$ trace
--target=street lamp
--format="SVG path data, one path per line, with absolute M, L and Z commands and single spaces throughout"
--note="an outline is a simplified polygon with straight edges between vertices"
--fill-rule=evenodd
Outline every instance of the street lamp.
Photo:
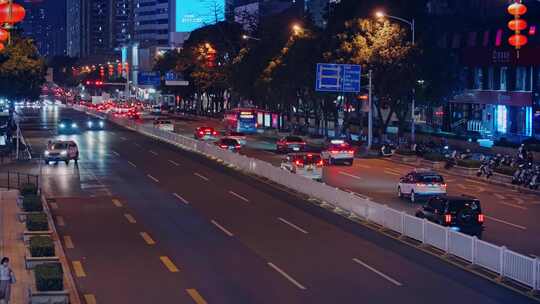
M 292 25 L 292 29 L 295 35 L 298 35 L 302 33 L 303 31 L 303 29 L 301 25 L 297 23 L 295 23 Z
M 242 35 L 242 39 L 245 40 L 252 40 L 261 41 L 262 39 L 254 37 L 247 35 L 243 34 L 245 35 Z
M 412 34 L 412 44 L 415 45 L 415 19 L 408 20 L 400 17 L 389 15 L 388 15 L 382 11 L 377 11 L 376 13 L 375 11 L 375 16 L 380 19 L 381 18 L 387 18 L 397 20 L 406 24 L 410 26 Z M 413 144 L 415 141 L 415 90 L 414 86 L 412 90 L 413 96 L 412 100 L 411 121 L 411 140 Z

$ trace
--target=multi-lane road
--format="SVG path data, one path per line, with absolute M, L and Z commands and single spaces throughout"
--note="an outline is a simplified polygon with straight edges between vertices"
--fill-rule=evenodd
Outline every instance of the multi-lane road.
M 63 138 L 75 140 L 79 144 L 80 158 L 79 164 L 39 166 L 35 163 L 24 166 L 13 165 L 12 169 L 42 172 L 42 186 L 50 200 L 53 213 L 79 290 L 86 303 L 280 303 L 436 303 L 528 303 L 532 300 L 492 282 L 446 263 L 435 257 L 313 205 L 279 188 L 254 179 L 202 157 L 153 140 L 136 133 L 109 125 L 102 131 L 88 131 L 73 135 L 56 136 L 53 126 L 58 118 L 71 118 L 83 124 L 87 116 L 76 111 L 57 107 L 28 115 L 27 125 L 43 126 L 27 133 L 36 155 L 40 154 L 48 138 Z M 349 181 L 348 176 L 341 173 L 362 174 L 359 178 L 373 184 L 372 198 L 377 199 L 378 191 L 384 194 L 390 183 L 380 168 L 363 168 L 385 162 L 365 164 L 359 162 L 352 168 L 330 168 L 329 176 Z M 351 187 L 356 192 L 364 189 Z
M 480 198 L 486 218 L 486 230 L 483 235 L 483 239 L 534 257 L 540 256 L 540 242 L 534 241 L 540 234 L 540 222 L 536 219 L 540 211 L 540 196 L 532 194 L 522 193 L 507 187 L 490 184 L 476 179 L 466 178 L 444 173 L 449 193 L 459 195 L 471 195 Z M 325 167 L 324 172 L 324 183 L 369 197 L 373 200 L 399 210 L 414 214 L 421 204 L 412 204 L 408 201 L 399 199 L 397 195 L 397 185 L 399 178 L 416 168 L 413 166 L 403 165 L 384 159 L 364 159 L 358 158 L 352 167 L 341 166 Z M 283 156 L 275 152 L 275 139 L 258 136 L 250 136 L 248 146 L 241 153 L 270 162 L 278 167 Z M 193 136 L 193 131 L 197 126 L 208 125 L 221 129 L 220 121 L 175 118 L 177 132 L 189 136 Z M 311 147 L 316 151 L 321 148 Z

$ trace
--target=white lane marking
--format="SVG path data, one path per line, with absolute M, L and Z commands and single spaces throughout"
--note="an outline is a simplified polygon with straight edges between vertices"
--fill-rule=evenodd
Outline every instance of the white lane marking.
M 209 178 L 206 177 L 196 172 L 195 171 L 194 175 L 206 181 L 209 181 Z
M 137 167 L 133 162 L 129 161 L 127 161 L 129 165 L 131 165 L 133 167 Z
M 159 183 L 159 180 L 151 175 L 149 174 L 147 174 L 147 178 L 148 177 L 154 181 L 154 182 Z
M 233 237 L 234 235 L 233 233 L 229 231 L 218 223 L 217 221 L 213 220 L 211 220 L 211 223 L 216 226 L 216 227 L 222 231 L 227 235 L 230 237 Z
M 361 164 L 357 164 L 354 166 L 366 169 L 370 169 L 371 167 L 372 166 Z
M 510 197 L 518 203 L 516 204 L 522 205 L 526 202 L 522 199 L 517 197 Z
M 284 277 L 292 283 L 297 287 L 302 290 L 306 290 L 307 288 L 301 284 L 289 275 L 284 271 L 282 270 L 277 266 L 270 262 L 268 262 L 268 265 Z
M 172 160 L 168 160 L 170 163 L 176 166 L 180 166 L 180 164 Z
M 156 156 L 158 155 L 158 153 L 152 150 L 149 150 L 149 154 L 150 153 Z
M 505 196 L 502 195 L 498 193 L 494 193 L 493 195 L 497 198 L 501 200 L 505 200 L 506 199 Z
M 115 151 L 110 151 L 117 156 L 121 156 L 120 155 L 119 153 Z
M 277 219 L 284 223 L 293 228 L 305 234 L 309 234 L 308 233 L 307 231 L 292 223 L 280 217 Z
M 515 208 L 523 210 L 527 210 L 529 209 L 523 206 L 516 205 L 504 202 L 496 202 L 499 204 Z
M 173 193 L 173 195 L 185 204 L 187 205 L 190 203 L 178 194 L 177 193 Z
M 360 180 L 363 179 L 359 176 L 355 176 L 357 175 L 350 174 L 346 172 L 340 171 L 339 174 L 343 175 L 356 179 Z
M 504 224 L 505 224 L 512 227 L 523 230 L 524 230 L 528 229 L 524 226 L 519 225 L 511 223 L 507 221 L 506 221 L 496 218 L 489 216 L 486 215 L 485 217 L 488 219 Z
M 468 188 L 462 184 L 457 184 L 457 188 L 458 187 L 465 190 L 466 189 Z
M 391 171 L 388 171 L 388 169 L 386 169 L 385 168 L 384 173 L 391 175 L 397 176 L 401 176 L 403 174 L 399 174 Z
M 361 265 L 369 270 L 373 272 L 392 283 L 397 286 L 402 286 L 402 283 L 383 273 L 365 263 L 360 260 L 356 258 L 353 258 L 353 261 Z
M 401 175 L 404 174 L 400 171 L 396 169 L 390 168 L 386 168 L 384 169 L 390 172 L 396 173 Z
M 243 196 L 236 193 L 232 191 L 229 191 L 229 195 L 230 194 L 246 202 L 250 202 L 249 199 L 248 199 Z

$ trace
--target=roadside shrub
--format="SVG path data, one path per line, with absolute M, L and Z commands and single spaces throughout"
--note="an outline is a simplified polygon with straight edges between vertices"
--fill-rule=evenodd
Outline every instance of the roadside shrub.
M 423 158 L 427 160 L 437 162 L 444 161 L 445 159 L 444 155 L 443 155 L 439 153 L 428 153 L 424 155 L 423 154 Z
M 405 156 L 411 156 L 416 155 L 416 152 L 411 150 L 412 149 L 406 148 L 399 148 L 394 152 L 397 154 Z
M 55 251 L 54 244 L 52 240 L 49 236 L 35 236 L 30 238 L 29 247 L 30 252 L 32 257 L 50 257 L 55 255 Z
M 500 166 L 496 168 L 495 167 L 494 172 L 505 175 L 512 176 L 514 175 L 515 169 L 509 166 Z
M 38 190 L 36 185 L 32 183 L 24 183 L 26 184 L 22 184 L 20 189 L 20 193 L 22 196 L 31 195 L 37 195 L 37 190 Z
M 472 159 L 467 159 L 463 160 L 459 160 L 457 161 L 457 165 L 462 167 L 469 168 L 479 168 L 481 165 L 481 161 Z
M 47 263 L 45 264 L 37 265 L 34 270 L 35 279 L 36 283 L 36 287 L 38 291 L 59 291 L 63 290 L 63 272 L 62 267 L 60 263 Z
M 36 214 L 29 214 L 26 218 L 26 227 L 28 231 L 45 231 L 49 229 L 49 227 L 46 214 L 44 213 L 40 213 Z
M 28 194 L 30 195 L 25 195 L 23 198 L 23 210 L 27 212 L 39 212 L 43 211 L 43 207 L 42 202 L 39 196 L 35 195 L 36 194 L 32 195 Z

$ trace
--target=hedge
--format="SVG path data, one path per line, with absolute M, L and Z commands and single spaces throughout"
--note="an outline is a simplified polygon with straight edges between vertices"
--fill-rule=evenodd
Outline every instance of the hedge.
M 511 176 L 515 173 L 516 169 L 512 167 L 508 166 L 500 166 L 496 168 L 495 167 L 494 171 L 500 174 Z
M 59 291 L 63 290 L 63 272 L 62 267 L 60 263 L 44 263 L 46 264 L 37 265 L 34 270 L 35 279 L 36 283 L 36 287 L 38 291 Z
M 54 244 L 52 240 L 49 236 L 34 236 L 30 238 L 29 247 L 30 252 L 32 257 L 48 257 L 55 256 L 55 249 Z
M 36 185 L 32 183 L 24 183 L 26 184 L 22 184 L 20 190 L 20 194 L 24 196 L 29 195 L 37 195 L 38 190 Z
M 29 214 L 26 218 L 26 227 L 28 231 L 44 231 L 49 230 L 49 227 L 47 217 L 45 213 L 40 213 L 36 214 Z
M 42 202 L 40 197 L 36 195 L 32 195 L 28 194 L 30 195 L 25 195 L 23 198 L 23 210 L 27 212 L 39 212 L 43 211 L 43 207 Z
M 457 162 L 458 166 L 469 168 L 478 168 L 481 166 L 482 162 L 478 160 L 471 159 L 467 159 L 461 160 L 459 158 Z
M 430 161 L 438 162 L 443 161 L 446 159 L 445 156 L 439 153 L 428 153 L 424 155 L 423 154 L 423 158 Z

